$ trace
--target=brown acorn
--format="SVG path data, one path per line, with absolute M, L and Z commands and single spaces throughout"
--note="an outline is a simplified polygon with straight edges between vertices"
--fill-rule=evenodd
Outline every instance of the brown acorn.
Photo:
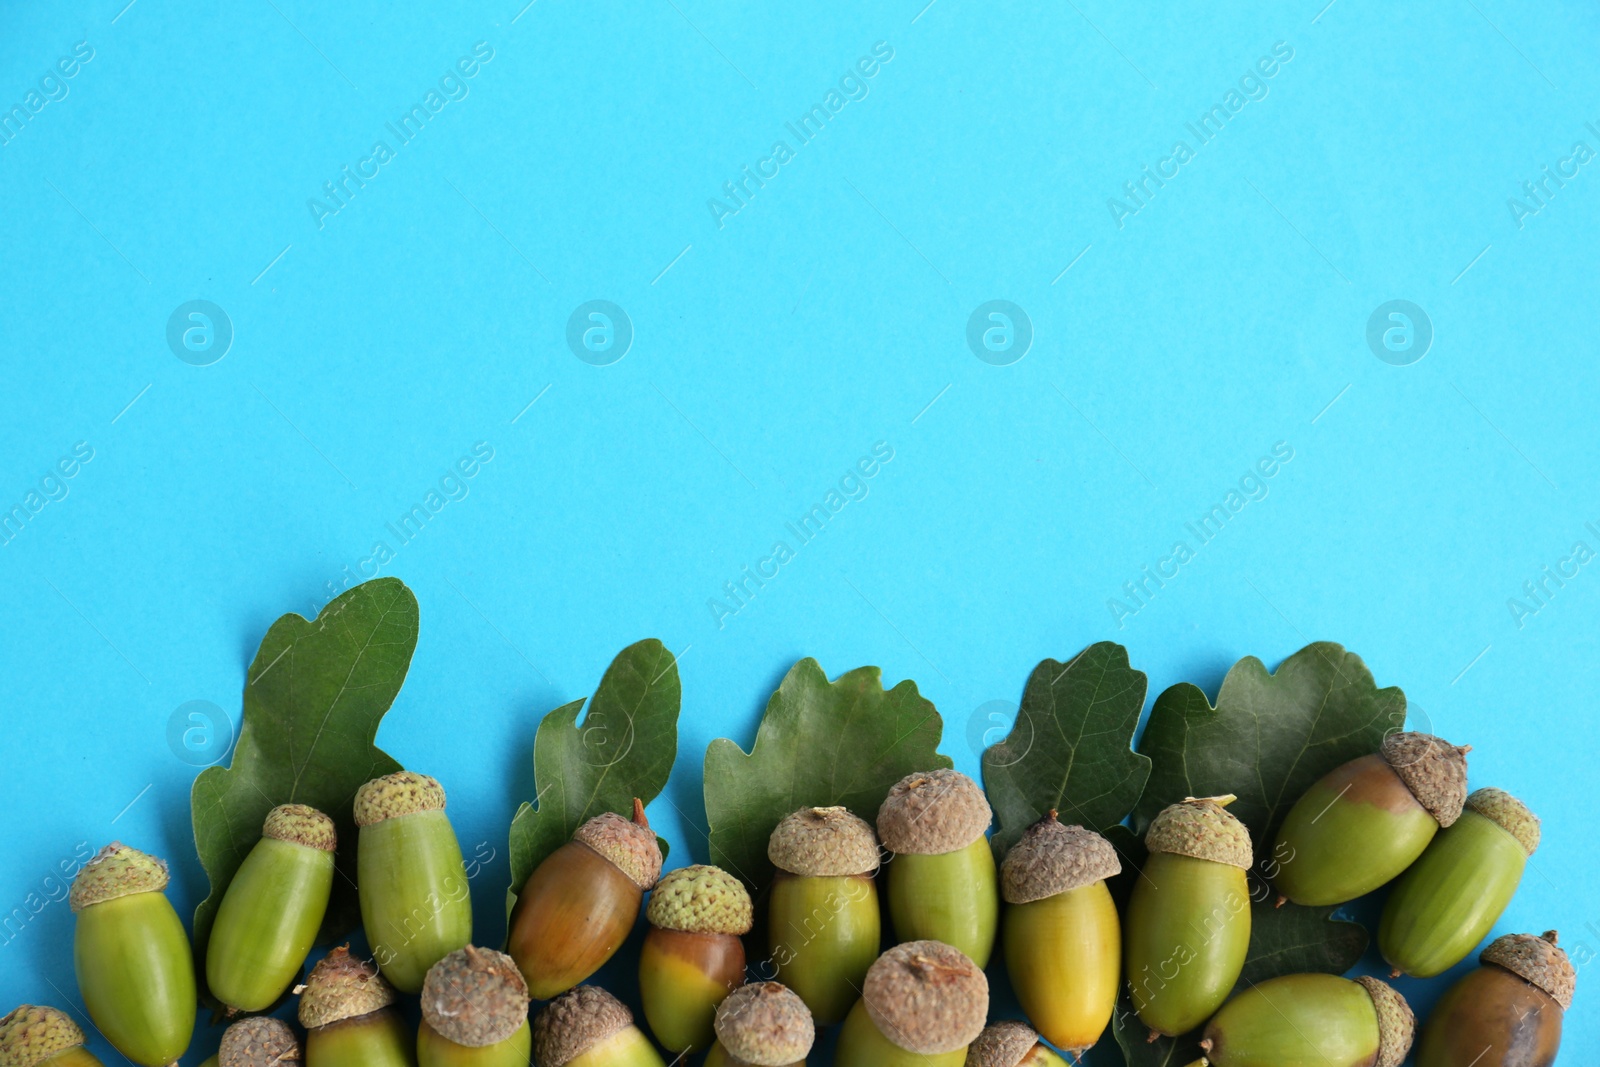
M 532 1029 L 534 1067 L 664 1067 L 663 1061 L 647 1037 L 634 1025 L 632 1015 L 623 1004 L 605 990 L 592 986 L 580 986 L 554 1000 L 535 1018 Z
M 532 998 L 545 1000 L 574 987 L 595 973 L 624 943 L 635 922 L 645 892 L 654 887 L 661 874 L 662 856 L 640 800 L 634 799 L 633 822 L 609 811 L 585 822 L 569 841 L 547 857 L 527 880 L 518 897 L 508 940 L 508 951 L 524 975 Z
M 21 1005 L 0 1019 L 0 1065 L 7 1067 L 103 1067 L 102 1062 L 83 1047 L 85 1039 L 83 1032 L 68 1015 L 52 1007 Z
M 651 927 L 642 947 L 639 969 L 640 989 L 646 1018 L 657 1041 L 673 1053 L 708 1048 L 715 1038 L 714 1021 L 718 1005 L 744 981 L 745 953 L 741 938 L 753 924 L 753 905 L 743 882 L 714 866 L 696 865 L 675 870 L 663 877 L 652 892 L 646 915 Z
M 761 982 L 745 985 L 728 996 L 717 1009 L 715 1024 L 717 1038 L 702 1067 L 803 1067 L 815 1041 L 815 1026 L 809 1010 L 798 996 L 779 982 Z
M 1571 1007 L 1577 975 L 1565 952 L 1558 947 L 1555 930 L 1538 937 L 1528 934 L 1505 935 L 1495 940 L 1480 955 L 1481 968 L 1468 973 L 1445 993 L 1429 1018 L 1418 1047 L 1417 1067 L 1456 1067 L 1470 1063 L 1477 1067 L 1550 1067 L 1559 1051 L 1564 1011 Z
M 296 988 L 301 997 L 298 1019 L 307 1032 L 305 1059 L 307 1067 L 416 1067 L 416 1040 L 396 1004 L 396 992 L 371 963 L 354 958 L 346 946 L 335 948 L 313 968 L 305 985 Z
M 302 1060 L 300 1043 L 288 1024 L 278 1019 L 257 1016 L 243 1019 L 230 1025 L 224 1034 L 216 1057 L 217 1067 L 298 1067 Z
M 529 997 L 525 981 L 509 955 L 469 945 L 444 957 L 429 970 L 421 994 L 422 1023 L 418 1034 L 418 1061 L 421 1067 L 527 1067 L 531 1047 L 531 1031 L 528 1020 Z
M 1004 1020 L 989 1025 L 970 1046 L 965 1067 L 1066 1067 L 1066 1061 L 1041 1041 L 1038 1033 L 1025 1023 L 1013 1020 Z
M 916 941 L 890 948 L 872 965 L 863 984 L 861 996 L 845 1021 L 835 1051 L 835 1067 L 959 1067 L 966 1062 L 968 1047 L 983 1031 L 989 1004 L 989 987 L 983 971 L 959 950 L 935 941 Z

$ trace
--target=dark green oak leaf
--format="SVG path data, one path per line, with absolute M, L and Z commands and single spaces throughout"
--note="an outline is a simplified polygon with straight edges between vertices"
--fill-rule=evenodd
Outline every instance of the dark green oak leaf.
M 1125 989 L 1119 998 L 1111 1024 L 1109 1038 L 1103 1037 L 1091 1052 L 1091 1061 L 1109 1063 L 1114 1060 L 1105 1047 L 1113 1040 L 1120 1048 L 1126 1067 L 1186 1067 L 1200 1060 L 1202 1053 L 1199 1044 L 1201 1034 L 1199 1030 L 1175 1038 L 1159 1037 L 1151 1041 L 1149 1028 L 1138 1019 L 1130 997 Z
M 1369 935 L 1365 927 L 1356 922 L 1332 919 L 1335 907 L 1309 907 L 1288 903 L 1278 908 L 1274 902 L 1276 896 L 1252 875 L 1254 885 L 1251 938 L 1248 955 L 1240 979 L 1241 985 L 1248 986 L 1287 974 L 1314 972 L 1342 974 L 1355 966 L 1367 948 Z

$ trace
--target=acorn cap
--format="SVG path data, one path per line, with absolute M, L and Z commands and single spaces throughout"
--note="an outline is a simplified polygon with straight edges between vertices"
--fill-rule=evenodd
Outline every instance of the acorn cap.
M 634 798 L 633 821 L 611 812 L 606 812 L 587 821 L 578 828 L 572 839 L 589 847 L 616 866 L 643 891 L 651 890 L 660 878 L 663 859 L 657 839 L 645 815 L 642 800 Z
M 550 1002 L 534 1021 L 532 1030 L 533 1058 L 537 1067 L 562 1067 L 595 1045 L 632 1025 L 634 1021 L 628 1008 L 600 987 L 581 985 Z
M 359 828 L 389 819 L 429 811 L 443 811 L 447 805 L 445 791 L 438 781 L 428 776 L 408 771 L 401 771 L 371 780 L 360 787 L 354 799 L 354 819 Z
M 1010 904 L 1021 904 L 1043 899 L 1113 877 L 1121 871 L 1121 863 L 1114 847 L 1102 836 L 1081 826 L 1060 824 L 1054 810 L 1028 828 L 1019 842 L 1007 853 L 1001 865 L 1002 897 Z
M 959 851 L 985 835 L 993 818 L 992 810 L 981 787 L 971 777 L 952 769 L 938 769 L 909 775 L 893 785 L 879 810 L 876 822 L 879 839 L 890 851 L 901 854 L 936 855 Z
M 833 877 L 872 874 L 880 866 L 878 845 L 871 826 L 842 806 L 803 808 L 784 818 L 769 837 L 768 858 L 779 869 L 796 875 L 812 877 Z
M 724 1050 L 738 1062 L 756 1067 L 782 1067 L 802 1061 L 809 1055 L 815 1039 L 815 1027 L 810 1011 L 799 996 L 779 982 L 760 982 L 743 986 L 730 993 L 718 1007 L 715 1018 L 715 1033 Z
M 285 804 L 272 809 L 266 818 L 262 832 L 264 837 L 280 840 L 327 852 L 337 851 L 337 834 L 334 822 L 330 817 L 312 807 L 298 804 Z
M 1540 820 L 1518 799 L 1505 791 L 1495 788 L 1484 788 L 1475 791 L 1467 797 L 1466 807 L 1493 821 L 1518 841 L 1528 856 L 1533 855 L 1539 844 L 1541 835 Z
M 1013 1020 L 1002 1020 L 989 1025 L 972 1043 L 968 1050 L 966 1067 L 1016 1067 L 1039 1042 L 1039 1035 L 1026 1023 Z
M 20 1005 L 0 1020 L 0 1067 L 31 1067 L 59 1053 L 84 1044 L 84 1034 L 68 1015 L 54 1008 L 45 1006 Z
M 421 1009 L 424 1020 L 438 1034 L 457 1045 L 479 1048 L 497 1044 L 513 1036 L 527 1019 L 530 998 L 525 979 L 510 956 L 490 949 L 468 945 L 443 957 L 428 970 L 421 994 Z
M 1479 956 L 1480 963 L 1504 968 L 1545 992 L 1565 1010 L 1569 1010 L 1575 991 L 1576 972 L 1566 953 L 1557 946 L 1557 932 L 1552 930 L 1541 936 L 1526 934 L 1505 935 L 1492 942 Z
M 647 921 L 656 928 L 691 933 L 741 935 L 748 933 L 753 924 L 753 904 L 742 881 L 717 867 L 708 865 L 693 865 L 669 872 L 656 884 L 647 909 Z
M 1166 852 L 1231 865 L 1248 870 L 1253 864 L 1253 852 L 1249 831 L 1240 821 L 1225 810 L 1225 805 L 1237 798 L 1229 796 L 1207 798 L 1187 798 L 1182 802 L 1168 806 L 1155 817 L 1146 833 L 1145 842 L 1150 852 Z
M 301 1062 L 301 1051 L 299 1043 L 289 1025 L 275 1018 L 257 1016 L 244 1019 L 230 1025 L 222 1037 L 217 1057 L 218 1067 L 277 1067 L 281 1064 Z
M 1466 756 L 1471 746 L 1455 746 L 1434 735 L 1418 732 L 1401 732 L 1385 737 L 1381 750 L 1382 756 L 1418 801 L 1442 827 L 1449 827 L 1459 818 L 1467 795 L 1467 769 Z
M 347 945 L 334 949 L 313 968 L 305 984 L 297 989 L 301 996 L 298 1012 L 299 1023 L 309 1030 L 379 1011 L 395 1003 L 396 993 L 371 963 L 352 957 Z
M 1415 1031 L 1415 1015 L 1403 996 L 1385 982 L 1369 976 L 1362 976 L 1355 979 L 1369 994 L 1377 1014 L 1379 1030 L 1379 1047 L 1374 1067 L 1401 1067 L 1412 1045 Z
M 940 1055 L 967 1047 L 984 1029 L 989 1003 L 989 987 L 983 971 L 961 951 L 935 940 L 905 942 L 883 953 L 867 972 L 861 996 L 865 1010 L 884 1037 L 901 1049 L 922 1055 Z
M 75 913 L 95 904 L 138 893 L 163 891 L 170 881 L 165 861 L 115 842 L 106 846 L 76 874 L 69 895 L 70 909 Z

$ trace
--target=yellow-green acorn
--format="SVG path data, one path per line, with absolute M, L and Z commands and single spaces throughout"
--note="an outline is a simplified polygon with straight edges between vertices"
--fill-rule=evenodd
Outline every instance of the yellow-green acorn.
M 252 1017 L 237 1021 L 228 1027 L 223 1036 L 218 1053 L 211 1061 L 216 1067 L 298 1067 L 302 1062 L 300 1043 L 289 1025 L 277 1019 L 268 1017 Z
M 1239 978 L 1247 955 L 1251 926 L 1250 901 L 1247 873 L 1254 855 L 1247 827 L 1224 809 L 1234 796 L 1191 798 L 1163 809 L 1152 822 L 1144 839 L 1150 854 L 1128 902 L 1125 932 L 1125 969 L 1138 1018 L 1157 1035 L 1177 1036 L 1199 1026 L 1221 1006 Z
M 716 1038 L 702 1067 L 803 1067 L 815 1040 L 815 1027 L 810 1011 L 794 992 L 776 981 L 747 984 L 730 994 L 717 1009 L 715 1024 Z
M 527 1067 L 531 1048 L 531 1030 L 528 1019 L 529 996 L 526 983 L 512 958 L 502 953 L 469 945 L 444 957 L 429 970 L 421 995 L 422 1022 L 418 1039 L 418 1061 L 421 1067 Z
M 624 1005 L 605 990 L 592 986 L 580 986 L 554 1000 L 540 1013 L 533 1023 L 533 1061 L 536 1067 L 664 1067 L 663 1061 L 649 1040 L 633 1022 L 632 1015 Z
M 999 910 L 997 869 L 987 835 L 993 813 L 981 787 L 971 778 L 955 770 L 941 769 L 909 775 L 893 786 L 877 815 L 877 833 L 884 847 L 895 855 L 886 869 L 888 907 L 896 941 L 938 940 L 957 948 L 982 967 L 987 965 L 995 940 Z
M 1200 1046 L 1214 1067 L 1283 1067 L 1294 1064 L 1322 1067 L 1400 1067 L 1414 1040 L 1415 1018 L 1405 999 L 1385 982 L 1365 976 L 1352 980 L 1321 973 L 1288 975 L 1262 982 L 1231 999 L 1206 1027 Z
M 1539 845 L 1540 822 L 1522 802 L 1500 789 L 1475 790 L 1466 800 L 1466 809 L 1454 825 L 1440 833 L 1397 883 L 1384 906 L 1378 934 L 1379 949 L 1396 973 L 1425 978 L 1440 974 L 1465 958 L 1487 935 L 1516 892 L 1527 861 Z
M 85 1035 L 67 1014 L 50 1007 L 23 1004 L 0 1019 L 0 1067 L 103 1067 L 102 1061 L 84 1048 Z
M 508 938 L 508 951 L 521 969 L 533 998 L 544 1000 L 573 988 L 594 974 L 623 944 L 636 921 L 644 892 L 650 890 L 661 876 L 662 856 L 639 799 L 635 798 L 632 821 L 608 811 L 581 824 L 571 840 L 550 854 L 529 877 L 519 895 Z
M 804 808 L 782 819 L 769 838 L 768 855 L 777 870 L 770 892 L 769 913 L 770 951 L 779 979 L 803 999 L 818 1024 L 830 1025 L 843 1019 L 857 998 L 862 982 L 877 956 L 881 940 L 881 916 L 874 878 L 879 864 L 878 845 L 870 825 L 842 807 Z
M 396 993 L 373 965 L 351 956 L 347 946 L 334 949 L 314 967 L 305 985 L 297 990 L 301 995 L 297 1017 L 307 1032 L 306 1067 L 416 1067 L 416 1040 L 396 1004 Z
M 313 945 L 327 909 L 334 876 L 335 826 L 331 818 L 306 805 L 290 804 L 273 808 L 266 818 L 261 837 L 244 860 L 227 889 L 217 913 L 206 954 L 207 981 L 212 994 L 234 1012 L 260 1012 L 272 1006 L 297 977 Z
M 860 997 L 843 1025 L 834 1054 L 835 1067 L 959 1067 L 966 1062 L 968 1047 L 984 1029 L 989 1003 L 989 986 L 981 968 L 958 950 L 937 941 L 911 941 L 889 949 L 869 968 Z
M 1481 967 L 1468 973 L 1447 991 L 1431 1014 L 1418 1044 L 1417 1067 L 1550 1067 L 1559 1050 L 1564 1012 L 1571 1006 L 1577 975 L 1565 952 L 1558 947 L 1555 930 L 1538 937 L 1530 934 L 1511 934 L 1496 939 L 1480 954 Z
M 663 877 L 652 892 L 646 914 L 650 927 L 642 948 L 639 975 L 644 1014 L 658 1043 L 675 1053 L 708 1048 L 715 1039 L 714 1024 L 718 1005 L 744 981 L 745 953 L 741 938 L 753 925 L 753 905 L 743 882 L 714 866 L 697 865 L 676 870 Z
M 966 1067 L 1067 1067 L 1065 1060 L 1041 1041 L 1038 1034 L 1026 1023 L 1013 1020 L 1005 1020 L 989 1025 L 969 1047 Z
M 1449 827 L 1459 819 L 1467 793 L 1466 747 L 1458 747 L 1429 734 L 1406 731 L 1385 738 L 1380 752 L 1345 763 L 1316 782 L 1291 809 L 1279 832 L 1270 863 L 1273 883 L 1283 898 L 1304 905 L 1331 907 L 1374 891 L 1404 872 L 1422 853 L 1440 829 Z
M 169 878 L 165 862 L 115 842 L 102 849 L 75 877 L 68 900 L 77 917 L 73 957 L 80 990 L 93 1023 L 117 1050 L 140 1067 L 163 1067 L 176 1061 L 190 1045 L 196 1014 L 196 985 L 191 948 L 181 921 L 164 893 Z
M 428 970 L 447 954 L 465 946 L 472 937 L 470 890 L 458 841 L 445 811 L 446 793 L 436 779 L 407 770 L 368 781 L 357 793 L 354 804 L 355 822 L 360 829 L 358 844 L 358 888 L 364 928 L 382 974 L 401 992 L 419 993 Z
M 1114 848 L 1101 835 L 1077 825 L 1062 825 L 1053 811 L 1026 830 L 1021 840 L 1008 851 L 1001 868 L 1002 892 L 1007 905 L 1004 921 L 1004 957 L 1014 990 L 1030 1022 L 1050 1043 L 1076 1053 L 1096 1044 L 1115 1011 L 1122 954 L 1122 935 L 1117 911 L 1104 880 L 1120 873 L 1121 863 Z

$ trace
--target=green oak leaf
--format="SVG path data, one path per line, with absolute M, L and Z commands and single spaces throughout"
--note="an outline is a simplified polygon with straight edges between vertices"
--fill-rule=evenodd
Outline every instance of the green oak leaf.
M 634 798 L 650 803 L 665 787 L 676 755 L 681 689 L 675 657 L 658 639 L 645 639 L 622 650 L 607 668 L 580 724 L 577 717 L 587 701 L 579 699 L 549 712 L 542 720 L 535 737 L 533 757 L 537 798 L 520 806 L 510 826 L 511 883 L 508 910 L 528 877 L 548 855 L 570 840 L 575 830 L 588 819 L 609 811 L 632 817 Z
M 764 887 L 773 872 L 766 850 L 770 833 L 783 818 L 802 807 L 841 805 L 872 823 L 891 786 L 909 773 L 951 767 L 952 761 L 936 752 L 942 735 L 942 720 L 933 704 L 920 695 L 914 682 L 907 679 L 885 692 L 878 667 L 858 667 L 830 683 L 817 661 L 807 657 L 794 665 L 770 699 L 749 754 L 728 738 L 711 741 L 705 757 L 704 790 L 710 833 L 711 862 L 743 878 L 755 891 Z
M 1110 1027 L 1111 1037 L 1120 1048 L 1126 1067 L 1186 1067 L 1200 1060 L 1202 1053 L 1199 1044 L 1201 1032 L 1197 1030 L 1177 1038 L 1159 1037 L 1153 1041 L 1149 1040 L 1150 1030 L 1138 1018 L 1129 994 L 1124 990 L 1119 998 Z M 1108 1042 L 1104 1036 L 1091 1053 L 1092 1060 Z M 1113 1057 L 1105 1055 L 1104 1062 L 1110 1062 Z
M 1142 712 L 1147 683 L 1145 674 L 1130 667 L 1127 650 L 1117 643 L 1102 642 L 1089 646 L 1066 664 L 1048 658 L 1036 666 L 1026 685 L 1015 724 L 1008 736 L 982 754 L 984 786 L 999 823 L 993 840 L 1001 853 L 1022 836 L 1025 828 L 1055 809 L 1062 822 L 1080 824 L 1102 833 L 1123 820 L 1138 801 L 1150 772 L 1151 760 L 1132 750 L 1132 739 Z
M 1333 919 L 1335 907 L 1309 907 L 1288 903 L 1276 908 L 1274 895 L 1252 875 L 1254 894 L 1250 946 L 1240 981 L 1245 987 L 1287 974 L 1314 972 L 1342 974 L 1355 966 L 1367 948 L 1370 935 L 1360 923 Z

